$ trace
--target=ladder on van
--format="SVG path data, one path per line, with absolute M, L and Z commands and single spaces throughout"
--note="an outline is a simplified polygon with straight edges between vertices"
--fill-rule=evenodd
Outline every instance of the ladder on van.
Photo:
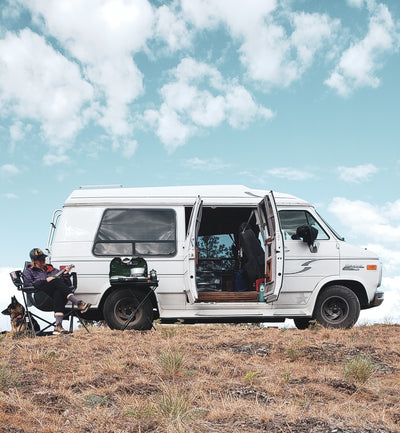
M 49 252 L 49 250 L 53 242 L 58 222 L 60 217 L 62 213 L 62 209 L 58 209 L 54 211 L 50 225 L 50 230 L 48 238 L 46 250 Z

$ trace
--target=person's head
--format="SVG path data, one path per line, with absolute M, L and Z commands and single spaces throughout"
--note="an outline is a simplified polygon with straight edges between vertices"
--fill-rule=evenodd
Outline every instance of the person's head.
M 39 248 L 35 248 L 30 251 L 30 257 L 33 264 L 37 263 L 36 264 L 45 262 L 47 255 L 43 253 L 43 251 Z

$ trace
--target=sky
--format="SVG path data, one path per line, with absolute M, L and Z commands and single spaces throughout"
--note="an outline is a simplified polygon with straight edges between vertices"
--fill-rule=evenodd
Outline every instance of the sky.
M 85 185 L 161 186 L 215 184 L 242 184 L 252 188 L 290 193 L 310 201 L 331 225 L 351 243 L 375 251 L 382 259 L 385 300 L 381 307 L 361 313 L 365 323 L 400 323 L 400 83 L 400 2 L 396 0 L 207 0 L 57 0 L 0 0 L 0 242 L 0 307 L 7 305 L 14 289 L 7 273 L 22 266 L 32 247 L 46 247 L 53 210 L 60 209 L 71 191 Z M 0 328 L 7 326 L 0 314 Z

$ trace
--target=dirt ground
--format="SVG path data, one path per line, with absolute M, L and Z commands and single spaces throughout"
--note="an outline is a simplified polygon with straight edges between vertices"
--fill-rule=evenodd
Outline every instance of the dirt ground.
M 16 338 L 0 336 L 0 432 L 61 432 L 65 433 L 86 432 L 235 432 L 308 433 L 400 433 L 400 325 L 359 326 L 349 330 L 330 330 L 319 328 L 305 330 L 268 328 L 248 325 L 207 325 L 201 326 L 179 325 L 157 325 L 150 332 L 114 331 L 104 327 L 90 327 L 90 334 L 81 328 L 70 335 L 29 338 L 23 335 Z

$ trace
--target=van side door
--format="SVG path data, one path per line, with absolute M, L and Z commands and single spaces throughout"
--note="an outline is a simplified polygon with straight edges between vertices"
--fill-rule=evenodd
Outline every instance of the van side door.
M 259 204 L 256 214 L 260 231 L 264 245 L 265 253 L 265 289 L 264 296 L 265 302 L 272 302 L 277 300 L 283 283 L 284 255 L 284 251 L 283 238 L 281 233 L 280 224 L 273 192 L 270 191 Z
M 197 251 L 196 245 L 202 214 L 202 210 L 203 202 L 200 196 L 198 196 L 192 210 L 187 230 L 184 248 L 184 287 L 190 303 L 194 303 L 198 299 L 198 294 L 196 284 L 196 267 Z

